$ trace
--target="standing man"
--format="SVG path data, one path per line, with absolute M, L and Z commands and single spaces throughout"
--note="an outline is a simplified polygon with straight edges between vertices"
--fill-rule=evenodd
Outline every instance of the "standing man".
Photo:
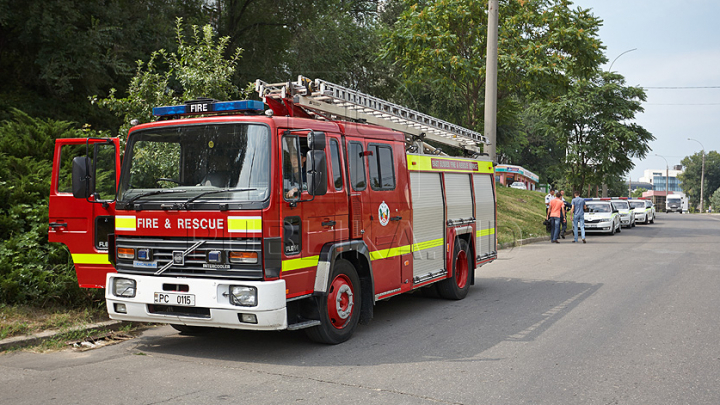
M 579 191 L 575 191 L 571 206 L 573 213 L 573 227 L 574 239 L 573 243 L 578 242 L 578 231 L 582 232 L 581 233 L 581 238 L 583 243 L 586 243 L 585 236 L 584 218 L 584 214 L 585 200 L 578 195 L 580 195 Z
M 559 191 L 556 194 L 556 198 L 552 199 L 549 203 L 549 209 L 546 218 L 551 221 L 552 228 L 551 233 L 551 243 L 559 243 L 558 238 L 560 231 L 560 224 L 562 216 L 562 212 L 564 209 L 564 204 L 560 198 L 561 195 Z
M 555 198 L 555 192 L 553 188 L 551 188 L 549 194 L 548 193 L 545 197 L 546 211 L 546 217 L 549 210 L 549 205 L 551 200 Z
M 565 239 L 565 235 L 567 227 L 567 213 L 570 209 L 571 208 L 571 204 L 566 201 L 564 197 L 564 190 L 560 190 L 559 193 L 560 193 L 560 197 L 559 197 L 562 201 L 564 205 L 562 212 L 562 214 L 560 236 L 563 239 Z

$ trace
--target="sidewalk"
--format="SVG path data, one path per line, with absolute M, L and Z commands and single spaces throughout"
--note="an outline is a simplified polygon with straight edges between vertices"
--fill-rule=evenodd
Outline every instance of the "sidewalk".
M 111 320 L 98 323 L 75 327 L 64 330 L 49 330 L 26 336 L 16 336 L 0 340 L 0 352 L 10 350 L 8 349 L 20 348 L 38 344 L 44 341 L 52 338 L 59 334 L 83 330 L 87 331 L 104 330 L 117 330 L 121 327 L 123 323 L 122 321 Z

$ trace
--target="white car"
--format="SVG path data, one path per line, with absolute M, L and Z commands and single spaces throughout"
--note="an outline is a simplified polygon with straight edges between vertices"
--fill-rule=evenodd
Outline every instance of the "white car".
M 617 209 L 614 208 L 610 201 L 595 201 L 590 199 L 586 201 L 587 210 L 584 215 L 584 224 L 586 232 L 597 232 L 608 233 L 612 235 L 621 231 L 620 215 Z
M 514 182 L 510 185 L 510 188 L 518 189 L 527 190 L 527 188 L 523 182 L 516 182 L 518 181 Z
M 610 200 L 614 208 L 617 209 L 620 215 L 621 225 L 628 228 L 635 226 L 635 220 L 634 209 L 630 207 L 630 206 L 627 200 Z
M 636 222 L 646 224 L 650 223 L 654 223 L 655 215 L 655 209 L 653 204 L 648 200 L 633 199 L 628 201 L 630 206 L 634 208 Z

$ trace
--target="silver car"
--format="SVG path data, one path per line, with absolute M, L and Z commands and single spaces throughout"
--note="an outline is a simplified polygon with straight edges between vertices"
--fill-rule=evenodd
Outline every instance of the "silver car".
M 598 201 L 590 200 L 586 202 L 587 211 L 585 212 L 584 219 L 585 228 L 586 232 L 595 232 L 608 233 L 612 235 L 621 231 L 620 215 L 617 209 L 614 208 L 610 201 Z

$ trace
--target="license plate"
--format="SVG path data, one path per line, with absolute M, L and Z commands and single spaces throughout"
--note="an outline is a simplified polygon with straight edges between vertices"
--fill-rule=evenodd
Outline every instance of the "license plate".
M 585 227 L 588 228 L 594 228 L 597 226 L 593 224 L 585 224 Z
M 195 296 L 191 294 L 164 293 L 156 292 L 154 295 L 154 303 L 159 304 L 166 305 L 189 306 L 195 306 Z

